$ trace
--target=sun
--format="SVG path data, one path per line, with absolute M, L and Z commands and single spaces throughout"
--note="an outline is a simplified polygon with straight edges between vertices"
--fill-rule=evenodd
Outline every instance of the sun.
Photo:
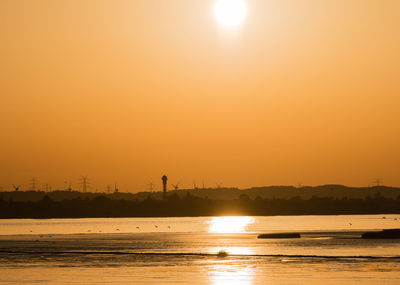
M 227 27 L 233 27 L 237 26 L 243 22 L 246 17 L 247 13 L 247 6 L 245 0 L 217 0 L 214 7 L 214 13 L 217 20 L 220 25 Z

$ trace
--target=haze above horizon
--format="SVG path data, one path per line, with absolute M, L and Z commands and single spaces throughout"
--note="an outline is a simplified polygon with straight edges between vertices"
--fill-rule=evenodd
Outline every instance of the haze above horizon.
M 6 0 L 0 2 L 0 82 L 1 105 L 0 120 L 0 185 L 25 184 L 33 177 L 60 189 L 65 181 L 72 181 L 75 185 L 83 174 L 99 185 L 113 185 L 116 181 L 121 189 L 144 190 L 152 182 L 160 188 L 162 174 L 168 174 L 168 183 L 191 187 L 195 180 L 198 186 L 214 187 L 218 184 L 243 188 L 259 185 L 317 185 L 334 183 L 355 186 L 370 185 L 379 177 L 387 185 L 400 186 L 400 82 L 399 78 L 400 56 L 400 1 L 393 0 L 381 1 L 257 0 L 237 1 L 246 4 L 246 10 L 235 11 L 241 21 L 222 11 L 223 18 L 217 20 L 214 11 L 216 1 L 173 0 L 167 1 L 145 0 L 130 1 L 122 0 L 52 1 Z M 227 22 L 236 24 L 227 27 L 220 24 Z

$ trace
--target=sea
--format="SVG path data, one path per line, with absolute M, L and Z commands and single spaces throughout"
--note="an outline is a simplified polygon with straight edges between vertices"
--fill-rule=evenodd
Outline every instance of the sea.
M 0 284 L 199 284 L 229 285 L 276 284 L 333 284 L 400 284 L 400 239 L 374 240 L 361 239 L 361 234 L 367 231 L 400 228 L 400 215 L 334 215 L 328 216 L 279 216 L 263 217 L 253 216 L 154 218 L 97 218 L 75 219 L 16 219 L 0 220 Z M 301 232 L 301 239 L 258 239 L 260 233 Z

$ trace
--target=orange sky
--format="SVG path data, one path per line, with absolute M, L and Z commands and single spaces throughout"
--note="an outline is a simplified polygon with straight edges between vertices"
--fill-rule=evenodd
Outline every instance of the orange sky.
M 67 179 L 77 188 L 80 175 L 88 175 L 94 188 L 104 190 L 107 184 L 118 183 L 122 191 L 137 191 L 147 189 L 150 182 L 161 188 L 161 175 L 167 173 L 171 183 L 180 182 L 181 187 L 193 187 L 193 181 L 211 187 L 216 185 L 245 187 L 277 184 L 310 185 L 333 183 L 360 186 L 372 184 L 374 179 L 379 177 L 388 185 L 400 186 L 400 1 L 394 0 L 303 0 L 247 0 L 248 14 L 243 24 L 235 29 L 227 30 L 220 27 L 214 19 L 213 10 L 214 0 L 137 0 L 133 1 L 69 0 L 60 1 L 2 0 L 0 4 L 0 95 L 1 101 L 0 124 L 0 185 L 8 189 L 13 182 L 27 189 L 31 177 L 36 177 L 40 184 L 49 183 L 54 188 L 64 187 Z

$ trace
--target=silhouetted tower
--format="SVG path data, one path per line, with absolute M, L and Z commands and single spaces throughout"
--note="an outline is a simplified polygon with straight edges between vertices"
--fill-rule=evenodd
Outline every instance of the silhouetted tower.
M 16 192 L 20 189 L 20 185 L 16 186 L 13 184 L 14 191 L 16 191 Z
M 382 184 L 382 180 L 379 178 L 378 177 L 375 181 L 376 186 L 380 186 Z
M 44 187 L 45 192 L 50 192 L 51 190 L 51 186 L 49 184 L 45 184 Z
M 88 181 L 87 176 L 83 176 L 82 179 L 82 183 L 81 181 L 82 187 L 82 191 L 85 192 L 87 191 L 87 187 Z
M 114 193 L 118 193 L 119 191 L 119 190 L 116 183 L 115 182 L 114 189 Z
M 36 191 L 37 181 L 35 178 L 32 178 L 31 181 L 31 189 L 32 191 Z
M 70 182 L 67 181 L 64 181 L 65 186 L 66 184 L 66 189 L 64 190 L 68 191 L 72 191 L 72 182 L 68 181 Z
M 166 175 L 163 175 L 161 179 L 162 179 L 163 185 L 163 198 L 165 201 L 166 197 L 167 185 L 167 181 L 168 179 Z

